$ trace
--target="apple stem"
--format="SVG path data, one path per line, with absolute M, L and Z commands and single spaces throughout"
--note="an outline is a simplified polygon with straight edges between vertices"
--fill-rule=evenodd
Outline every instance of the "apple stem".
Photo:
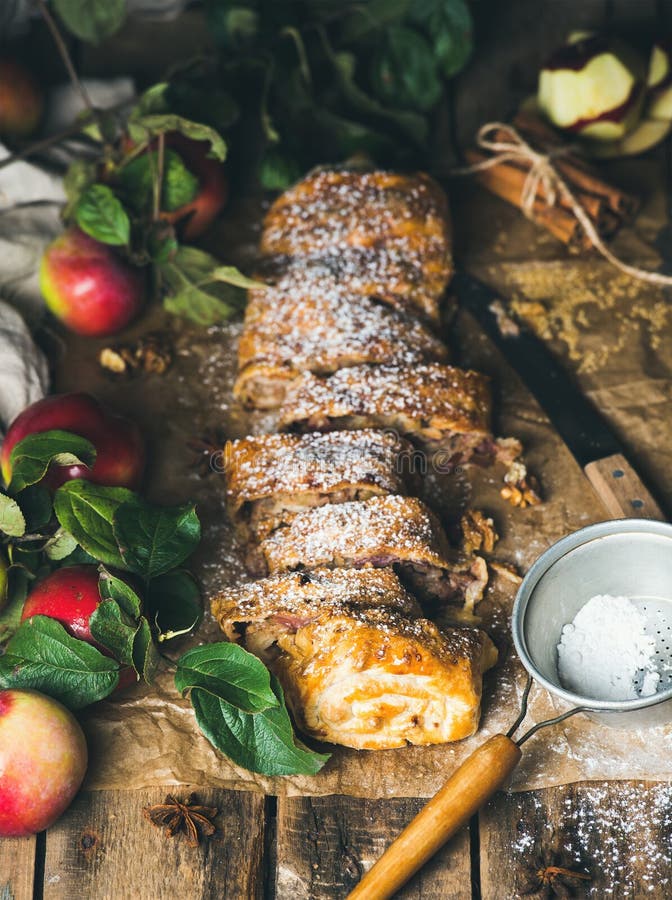
M 41 14 L 53 38 L 71 81 L 73 85 L 79 93 L 85 105 L 93 117 L 100 123 L 100 113 L 95 107 L 87 90 L 77 74 L 71 57 L 65 42 L 57 25 L 46 4 L 45 0 L 36 0 L 38 6 Z

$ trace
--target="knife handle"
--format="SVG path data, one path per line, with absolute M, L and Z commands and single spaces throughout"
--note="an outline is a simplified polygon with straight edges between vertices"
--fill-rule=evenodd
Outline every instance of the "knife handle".
M 584 472 L 612 518 L 640 518 L 667 521 L 666 517 L 644 485 L 635 471 L 623 455 L 614 453 L 614 455 L 592 462 L 585 466 Z

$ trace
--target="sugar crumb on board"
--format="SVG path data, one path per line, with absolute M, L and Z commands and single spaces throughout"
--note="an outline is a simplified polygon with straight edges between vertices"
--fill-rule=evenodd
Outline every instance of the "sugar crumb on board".
M 517 821 L 515 838 L 511 847 L 522 871 L 540 853 L 562 853 L 576 864 L 577 868 L 590 873 L 591 881 L 585 884 L 581 896 L 600 898 L 642 896 L 646 893 L 661 897 L 672 894 L 672 841 L 660 838 L 669 834 L 672 827 L 672 785 L 662 783 L 653 785 L 642 782 L 622 782 L 617 787 L 601 784 L 576 785 L 564 799 L 558 813 L 546 808 L 543 795 L 510 798 L 513 806 L 511 818 Z
M 513 289 L 511 308 L 522 319 L 544 340 L 562 340 L 566 345 L 569 358 L 577 364 L 578 373 L 593 373 L 604 367 L 612 357 L 626 351 L 636 333 L 643 329 L 652 351 L 660 347 L 661 335 L 670 325 L 671 307 L 662 289 L 642 284 L 611 268 L 596 262 L 589 266 L 576 264 L 571 267 L 561 261 L 512 265 L 506 264 L 496 267 Z M 606 315 L 610 316 L 608 328 L 600 327 Z

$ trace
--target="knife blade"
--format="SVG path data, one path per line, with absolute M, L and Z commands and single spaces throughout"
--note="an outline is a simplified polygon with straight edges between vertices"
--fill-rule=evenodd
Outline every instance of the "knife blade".
M 494 304 L 502 301 L 499 295 L 486 285 L 466 273 L 456 273 L 451 286 L 461 307 L 473 316 L 537 400 L 581 467 L 611 516 L 616 518 L 627 517 L 647 518 L 667 521 L 666 517 L 627 458 L 621 441 L 597 409 L 582 392 L 570 375 L 545 346 L 524 324 L 516 320 L 516 333 L 502 333 Z

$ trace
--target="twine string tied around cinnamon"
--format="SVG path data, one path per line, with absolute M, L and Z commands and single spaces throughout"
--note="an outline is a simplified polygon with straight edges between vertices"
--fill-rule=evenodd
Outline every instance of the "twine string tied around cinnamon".
M 522 210 L 527 217 L 534 220 L 534 206 L 538 199 L 539 185 L 543 186 L 546 203 L 554 207 L 560 197 L 566 202 L 593 246 L 601 255 L 622 272 L 640 280 L 663 286 L 672 286 L 672 276 L 650 271 L 624 262 L 609 249 L 601 238 L 595 225 L 566 180 L 554 164 L 554 159 L 562 155 L 570 154 L 574 148 L 570 146 L 561 146 L 546 152 L 539 151 L 532 147 L 512 125 L 495 121 L 484 124 L 477 133 L 476 142 L 480 148 L 492 154 L 486 159 L 468 166 L 452 169 L 455 175 L 473 174 L 508 162 L 521 163 L 529 170 L 522 189 L 520 202 Z M 503 134 L 508 135 L 508 139 L 502 139 Z

